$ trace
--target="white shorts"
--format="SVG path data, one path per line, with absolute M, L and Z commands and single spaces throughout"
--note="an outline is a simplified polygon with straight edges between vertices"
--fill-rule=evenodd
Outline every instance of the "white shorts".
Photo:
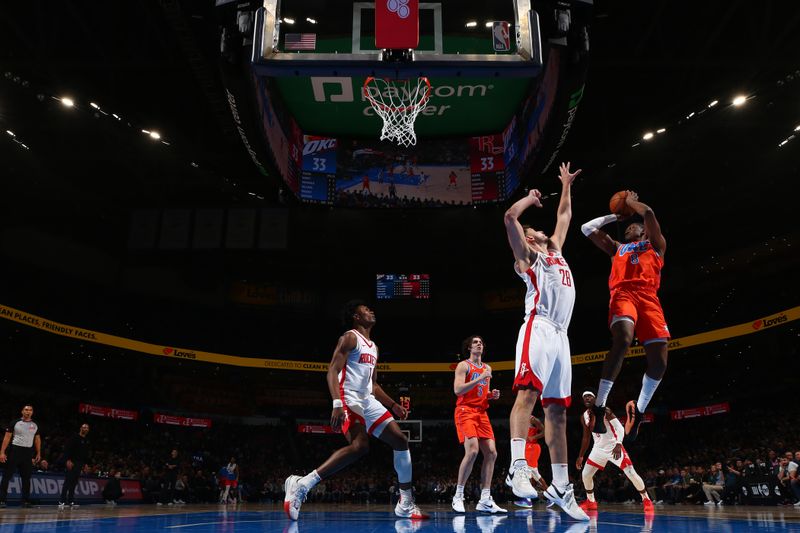
M 595 467 L 599 470 L 603 470 L 608 462 L 610 462 L 623 470 L 629 466 L 633 465 L 623 445 L 622 453 L 619 459 L 613 459 L 613 450 L 603 447 L 594 446 L 587 460 L 587 464 Z
M 528 319 L 521 327 L 516 348 L 515 377 L 513 388 L 514 392 L 521 388 L 532 388 L 538 390 L 541 394 L 542 405 L 557 404 L 569 407 L 571 403 L 571 391 L 572 369 L 569 343 L 566 330 L 541 317 L 534 317 L 532 321 Z
M 386 425 L 394 419 L 389 411 L 371 394 L 363 395 L 349 390 L 345 390 L 341 398 L 344 404 L 345 416 L 345 420 L 341 431 L 346 434 L 353 422 L 358 422 L 366 429 L 368 434 L 379 437 Z

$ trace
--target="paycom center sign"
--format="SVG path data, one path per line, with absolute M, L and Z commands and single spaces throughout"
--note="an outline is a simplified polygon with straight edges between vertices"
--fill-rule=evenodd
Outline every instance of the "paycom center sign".
M 431 78 L 431 95 L 426 107 L 417 118 L 415 128 L 419 135 L 439 135 L 461 137 L 502 131 L 508 124 L 523 98 L 530 84 L 530 80 L 511 78 L 460 78 Z M 375 114 L 362 91 L 364 78 L 341 76 L 319 77 L 278 78 L 276 81 L 287 107 L 305 133 L 361 137 L 378 136 L 382 121 Z

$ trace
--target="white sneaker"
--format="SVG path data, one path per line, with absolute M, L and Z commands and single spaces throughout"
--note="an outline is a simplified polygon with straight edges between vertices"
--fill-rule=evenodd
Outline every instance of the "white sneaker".
M 557 505 L 565 512 L 573 518 L 577 520 L 590 521 L 589 516 L 580 508 L 575 500 L 574 495 L 573 488 L 571 484 L 561 491 L 552 483 L 549 488 L 544 493 L 545 497 L 550 501 Z
M 722 502 L 721 500 L 717 502 L 716 505 L 720 506 L 724 506 L 723 500 Z
M 400 519 L 395 521 L 395 533 L 413 533 L 420 529 L 421 524 L 419 521 L 410 519 Z M 464 518 L 463 516 L 460 518 Z
M 291 475 L 286 479 L 284 487 L 285 491 L 284 510 L 289 518 L 297 521 L 302 504 L 306 499 L 308 489 L 303 485 L 299 483 L 301 476 L 295 475 Z
M 489 513 L 493 514 L 500 513 L 507 513 L 508 511 L 500 507 L 496 504 L 491 496 L 489 498 L 484 500 L 480 500 L 476 506 L 476 511 Z
M 512 488 L 512 492 L 519 498 L 535 498 L 537 494 L 530 481 L 530 473 L 527 466 L 512 468 L 509 472 L 506 479 L 506 485 Z
M 477 516 L 476 521 L 481 533 L 494 533 L 495 529 L 501 524 L 506 517 L 504 516 Z
M 165 505 L 161 502 L 157 502 L 156 505 L 158 506 L 162 506 Z
M 464 497 L 458 497 L 454 496 L 452 500 L 452 504 L 451 504 L 454 511 L 461 513 L 465 513 L 464 501 Z
M 421 519 L 426 519 L 430 517 L 421 511 L 417 505 L 412 500 L 406 503 L 401 500 L 397 504 L 395 508 L 395 515 L 400 518 Z
M 716 504 L 712 501 L 708 501 L 703 504 L 706 506 L 712 506 Z
M 58 505 L 58 509 L 61 510 L 65 509 L 66 505 L 65 503 L 61 502 L 59 502 Z

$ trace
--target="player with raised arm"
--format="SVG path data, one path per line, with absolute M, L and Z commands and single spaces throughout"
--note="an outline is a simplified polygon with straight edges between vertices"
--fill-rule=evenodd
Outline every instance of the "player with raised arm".
M 464 502 L 464 488 L 480 449 L 483 456 L 483 463 L 481 469 L 481 497 L 476 507 L 477 511 L 491 513 L 506 513 L 508 510 L 498 507 L 492 497 L 490 491 L 497 452 L 493 430 L 487 412 L 489 400 L 497 400 L 500 396 L 500 390 L 490 388 L 491 367 L 482 360 L 485 348 L 485 344 L 481 336 L 470 336 L 462 342 L 462 355 L 468 357 L 455 366 L 454 389 L 457 400 L 454 417 L 459 442 L 463 444 L 465 453 L 459 468 L 456 492 L 452 501 L 452 508 L 457 512 L 465 513 Z
M 610 409 L 605 408 L 605 415 L 602 419 L 607 431 L 603 433 L 595 433 L 591 431 L 592 410 L 595 404 L 596 396 L 592 391 L 585 391 L 581 396 L 586 409 L 581 418 L 583 433 L 581 447 L 575 467 L 582 472 L 582 478 L 588 499 L 580 504 L 584 511 L 597 511 L 597 504 L 595 499 L 593 478 L 598 470 L 603 470 L 609 461 L 622 470 L 642 497 L 644 511 L 649 514 L 654 512 L 653 504 L 646 491 L 644 482 L 636 471 L 622 442 L 625 429 Z M 583 464 L 586 453 L 589 447 L 590 433 L 594 440 L 594 444 L 585 465 Z
M 657 293 L 660 283 L 666 247 L 666 242 L 653 210 L 647 205 L 639 201 L 636 192 L 626 191 L 625 202 L 630 209 L 644 219 L 644 224 L 634 222 L 627 226 L 624 236 L 626 243 L 616 241 L 600 228 L 611 222 L 618 220 L 619 216 L 612 214 L 593 219 L 582 226 L 582 232 L 599 248 L 611 257 L 611 274 L 609 278 L 610 299 L 608 321 L 612 336 L 612 346 L 604 361 L 594 409 L 593 433 L 605 433 L 605 427 L 603 422 L 606 402 L 614 382 L 620 371 L 626 354 L 633 340 L 635 333 L 645 350 L 647 366 L 638 400 L 626 403 L 627 419 L 625 425 L 625 431 L 629 440 L 635 440 L 646 408 L 665 374 L 668 356 L 667 343 L 671 337 Z
M 548 500 L 558 505 L 573 518 L 584 520 L 589 518 L 575 501 L 572 486 L 569 482 L 568 469 L 566 427 L 566 410 L 571 402 L 572 367 L 567 332 L 575 300 L 575 289 L 571 271 L 561 252 L 571 218 L 571 185 L 580 170 L 570 173 L 570 163 L 561 163 L 559 177 L 562 183 L 561 197 L 557 211 L 555 232 L 551 236 L 520 224 L 519 218 L 525 210 L 532 206 L 541 207 L 541 194 L 535 189 L 511 206 L 505 214 L 504 219 L 508 240 L 515 258 L 515 270 L 526 285 L 525 318 L 517 339 L 514 387 L 517 396 L 510 415 L 511 464 L 506 482 L 518 498 L 533 498 L 536 493 L 530 481 L 530 471 L 525 459 L 525 441 L 533 409 L 540 396 L 545 413 L 545 439 L 549 449 L 553 473 L 552 483 L 544 493 Z
M 333 405 L 331 416 L 331 426 L 335 429 L 341 428 L 349 444 L 333 453 L 322 465 L 305 476 L 291 475 L 285 481 L 284 509 L 291 520 L 297 520 L 299 512 L 308 492 L 322 480 L 327 478 L 351 464 L 368 453 L 370 434 L 391 446 L 394 451 L 394 466 L 398 476 L 400 497 L 395 509 L 396 517 L 418 519 L 428 518 L 415 504 L 412 492 L 412 466 L 407 436 L 400 430 L 392 415 L 404 420 L 408 413 L 403 407 L 389 397 L 376 381 L 378 354 L 377 346 L 369 337 L 376 320 L 374 312 L 363 301 L 351 301 L 346 304 L 343 311 L 343 324 L 351 329 L 340 337 L 328 370 L 327 379 Z

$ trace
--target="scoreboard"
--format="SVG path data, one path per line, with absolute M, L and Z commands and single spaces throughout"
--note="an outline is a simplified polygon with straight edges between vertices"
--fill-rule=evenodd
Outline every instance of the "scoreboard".
M 430 298 L 430 274 L 378 274 L 376 287 L 377 291 L 377 299 L 382 300 L 391 300 L 395 299 L 406 300 L 426 300 Z

